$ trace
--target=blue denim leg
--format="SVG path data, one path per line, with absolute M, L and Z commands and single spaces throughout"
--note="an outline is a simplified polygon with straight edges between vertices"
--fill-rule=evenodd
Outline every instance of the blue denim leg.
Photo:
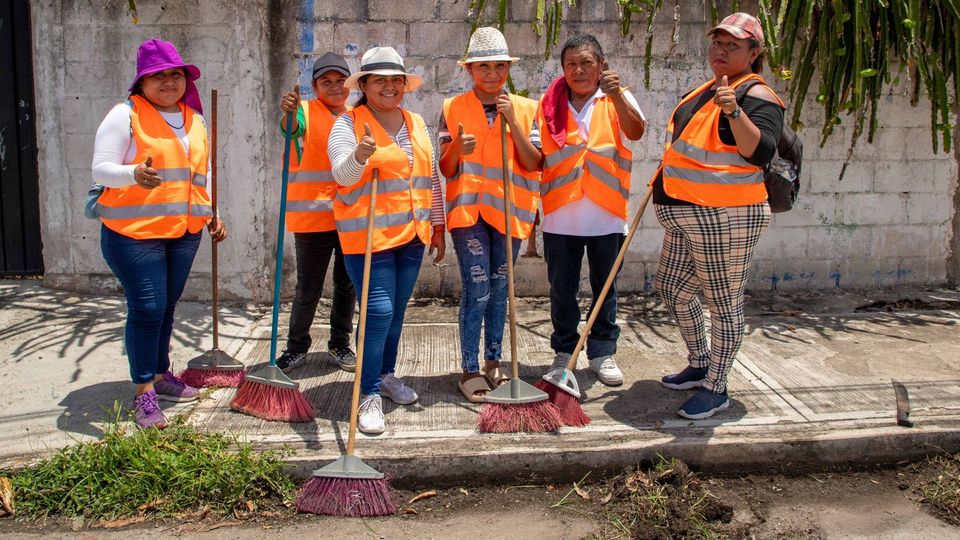
M 613 281 L 604 302 L 598 308 L 596 301 L 612 269 L 625 238 L 623 234 L 616 233 L 586 238 L 586 251 L 589 269 L 589 277 L 593 298 L 590 309 L 587 314 L 588 319 L 593 309 L 600 309 L 587 340 L 586 347 L 588 358 L 595 358 L 615 355 L 620 329 L 616 322 L 617 302 L 617 278 Z
M 136 384 L 144 384 L 152 381 L 156 375 L 169 369 L 169 346 L 175 304 L 181 294 L 198 246 L 200 234 L 190 235 L 174 240 L 136 240 L 101 226 L 101 249 L 105 260 L 121 283 L 126 297 L 128 310 L 124 339 L 132 381 Z
M 478 361 L 480 332 L 487 310 L 491 289 L 490 279 L 491 253 L 489 226 L 481 220 L 476 224 L 468 227 L 454 228 L 451 232 L 461 277 L 461 298 L 458 316 L 462 370 L 474 373 L 480 370 Z M 501 318 L 501 339 L 503 322 Z
M 380 393 L 380 374 L 394 371 L 398 345 L 407 301 L 412 293 L 425 247 L 418 239 L 404 246 L 372 254 L 361 377 L 361 391 L 364 395 Z M 363 254 L 349 254 L 344 256 L 344 264 L 360 300 L 362 294 Z
M 488 226 L 490 237 L 490 263 L 489 298 L 484 315 L 484 359 L 488 361 L 500 361 L 502 357 L 502 345 L 507 308 L 508 280 L 506 250 L 506 237 L 494 228 Z M 513 238 L 512 242 L 513 260 L 515 266 L 518 255 L 521 241 Z

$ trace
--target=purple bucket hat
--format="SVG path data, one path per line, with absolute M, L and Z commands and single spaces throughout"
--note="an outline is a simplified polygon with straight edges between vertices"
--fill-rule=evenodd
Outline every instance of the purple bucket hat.
M 202 106 L 198 91 L 194 82 L 201 77 L 200 70 L 194 65 L 183 62 L 176 48 L 172 43 L 156 39 L 151 39 L 144 42 L 139 46 L 137 54 L 137 73 L 128 90 L 132 92 L 141 78 L 146 75 L 174 68 L 184 68 L 188 74 L 185 94 L 181 100 L 202 115 Z

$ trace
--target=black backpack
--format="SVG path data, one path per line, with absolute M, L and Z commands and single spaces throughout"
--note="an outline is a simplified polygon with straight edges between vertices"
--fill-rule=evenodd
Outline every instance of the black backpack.
M 776 153 L 764 172 L 764 181 L 768 196 L 769 204 L 772 212 L 776 213 L 789 211 L 794 207 L 799 192 L 803 147 L 803 143 L 785 121 L 778 143 Z M 738 104 L 742 102 L 748 91 L 755 84 L 760 84 L 760 81 L 752 80 L 740 85 L 736 91 L 736 97 Z

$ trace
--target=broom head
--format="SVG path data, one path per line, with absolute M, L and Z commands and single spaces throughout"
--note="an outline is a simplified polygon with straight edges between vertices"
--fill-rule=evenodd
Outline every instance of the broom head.
M 512 379 L 486 395 L 478 420 L 478 431 L 489 433 L 518 433 L 523 432 L 532 433 L 553 432 L 563 425 L 559 412 L 555 406 L 547 400 L 547 394 L 518 379 Z
M 299 390 L 299 385 L 287 377 L 275 366 L 268 366 L 257 372 L 246 376 L 230 405 L 234 410 L 266 420 L 301 423 L 314 421 L 315 411 Z
M 392 515 L 397 511 L 383 474 L 369 466 L 353 455 L 344 455 L 334 462 L 313 472 L 314 476 L 304 485 L 296 499 L 297 511 L 328 515 L 362 517 Z
M 237 387 L 244 381 L 244 365 L 220 349 L 212 349 L 188 361 L 187 369 L 178 376 L 187 384 L 194 387 Z
M 580 427 L 590 424 L 591 420 L 585 413 L 582 408 L 578 399 L 568 392 L 557 386 L 547 379 L 543 378 L 533 386 L 547 393 L 549 401 L 555 405 L 559 411 L 562 421 L 565 426 Z

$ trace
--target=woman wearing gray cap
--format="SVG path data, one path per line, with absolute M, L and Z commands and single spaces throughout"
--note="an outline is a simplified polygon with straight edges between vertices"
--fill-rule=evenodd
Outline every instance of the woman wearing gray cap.
M 302 364 L 311 345 L 310 330 L 323 287 L 325 275 L 332 255 L 334 259 L 333 274 L 333 304 L 330 317 L 331 333 L 327 344 L 332 359 L 343 370 L 353 372 L 356 364 L 356 357 L 350 346 L 350 339 L 356 295 L 343 261 L 343 255 L 333 216 L 333 199 L 336 193 L 336 185 L 327 151 L 329 134 L 336 118 L 348 109 L 345 102 L 350 92 L 343 85 L 350 73 L 346 62 L 338 55 L 328 51 L 315 62 L 312 73 L 312 85 L 316 98 L 309 100 L 300 100 L 299 86 L 283 97 L 280 106 L 283 115 L 280 122 L 282 133 L 286 125 L 286 115 L 294 113 L 291 155 L 295 152 L 298 162 L 290 164 L 286 221 L 288 229 L 294 234 L 297 264 L 297 283 L 291 314 L 286 348 L 277 360 L 278 367 L 284 372 Z

